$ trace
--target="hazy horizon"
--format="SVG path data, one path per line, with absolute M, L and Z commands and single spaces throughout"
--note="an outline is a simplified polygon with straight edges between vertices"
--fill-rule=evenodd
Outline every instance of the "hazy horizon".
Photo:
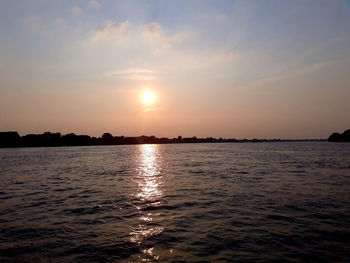
M 115 136 L 128 136 L 153 135 L 159 137 L 182 137 L 264 138 L 299 139 L 326 138 L 334 132 L 342 132 L 350 127 L 348 115 L 350 108 L 350 1 L 116 1 L 45 1 L 41 0 L 21 1 L 0 1 L 0 118 L 0 131 L 16 131 L 20 134 L 51 132 L 85 134 L 98 137 L 107 131 Z M 145 90 L 153 92 L 155 100 L 147 103 L 141 99 Z

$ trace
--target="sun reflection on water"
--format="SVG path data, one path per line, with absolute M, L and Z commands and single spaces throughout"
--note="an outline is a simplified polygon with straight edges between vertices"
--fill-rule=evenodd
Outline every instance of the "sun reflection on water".
M 137 170 L 138 176 L 137 175 L 138 183 L 138 191 L 137 196 L 141 201 L 148 202 L 153 202 L 159 200 L 163 194 L 161 190 L 160 181 L 161 177 L 160 160 L 158 145 L 152 145 L 140 145 L 140 152 L 138 160 L 138 166 Z
M 163 192 L 162 189 L 163 186 L 161 172 L 161 157 L 158 145 L 148 144 L 150 145 L 139 145 L 139 153 L 136 160 L 137 164 L 136 173 L 134 178 L 135 186 L 135 191 L 133 194 L 134 200 L 136 199 L 135 203 L 140 215 L 138 219 L 139 224 L 134 227 L 130 233 L 130 241 L 138 245 L 142 245 L 144 240 L 160 234 L 165 229 L 161 224 L 162 218 L 160 213 L 156 212 L 162 203 Z M 154 247 L 149 247 L 141 251 L 148 262 L 151 262 L 158 259 L 158 256 L 154 255 L 153 251 Z

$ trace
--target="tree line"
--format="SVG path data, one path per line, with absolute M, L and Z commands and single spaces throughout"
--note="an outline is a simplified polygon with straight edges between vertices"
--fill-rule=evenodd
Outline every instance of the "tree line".
M 20 136 L 17 131 L 9 132 L 0 132 L 0 147 L 43 147 L 66 146 L 79 146 L 102 145 L 116 145 L 139 144 L 160 144 L 183 143 L 208 143 L 241 142 L 263 142 L 293 141 L 297 141 L 295 140 L 267 139 L 230 139 L 207 137 L 208 138 L 186 137 L 179 136 L 175 138 L 169 138 L 163 137 L 159 138 L 154 136 L 146 136 L 144 135 L 136 137 L 114 136 L 109 133 L 105 133 L 100 137 L 93 137 L 86 135 L 77 135 L 73 133 L 66 134 L 47 132 L 40 134 L 28 134 L 24 136 Z

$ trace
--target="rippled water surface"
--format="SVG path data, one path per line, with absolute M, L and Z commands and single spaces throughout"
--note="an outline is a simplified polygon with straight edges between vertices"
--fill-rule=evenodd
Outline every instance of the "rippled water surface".
M 255 143 L 148 145 L 40 148 L 0 149 L 0 262 L 273 262 L 350 262 L 350 144 L 318 142 L 309 143 L 299 142 L 295 143 Z

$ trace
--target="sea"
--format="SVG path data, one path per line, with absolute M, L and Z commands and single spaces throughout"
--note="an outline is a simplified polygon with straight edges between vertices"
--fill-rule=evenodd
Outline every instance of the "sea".
M 69 262 L 350 262 L 350 143 L 308 142 L 276 142 L 248 143 L 230 143 L 100 146 L 0 149 L 0 262 L 28 262 L 32 263 Z

